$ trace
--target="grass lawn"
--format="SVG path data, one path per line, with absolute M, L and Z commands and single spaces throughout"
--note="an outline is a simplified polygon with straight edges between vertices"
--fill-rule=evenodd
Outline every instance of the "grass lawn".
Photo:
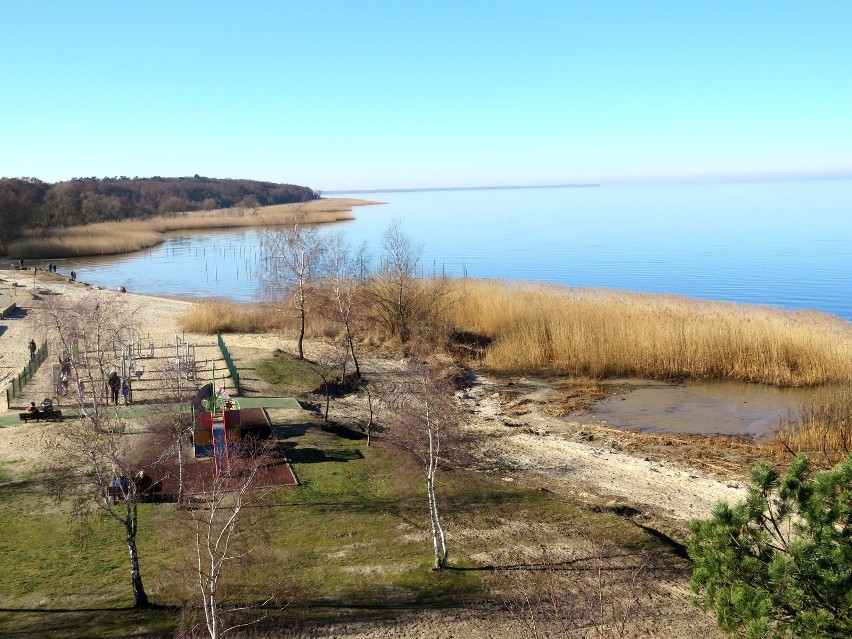
M 323 430 L 318 422 L 275 425 L 281 444 L 287 448 L 301 486 L 271 489 L 260 496 L 252 511 L 253 526 L 246 538 L 254 549 L 251 560 L 227 573 L 221 590 L 226 602 L 257 602 L 277 593 L 288 606 L 265 623 L 284 625 L 295 617 L 313 619 L 347 616 L 388 615 L 405 608 L 461 606 L 485 598 L 488 570 L 481 570 L 483 553 L 513 547 L 521 538 L 524 544 L 555 543 L 567 534 L 589 535 L 615 544 L 629 552 L 640 548 L 668 552 L 644 532 L 620 518 L 571 504 L 548 492 L 528 489 L 472 471 L 447 471 L 440 475 L 439 498 L 449 536 L 451 569 L 433 573 L 426 501 L 419 468 L 402 462 L 393 449 L 366 446 L 364 440 L 344 438 Z M 179 621 L 178 607 L 194 598 L 192 531 L 173 504 L 141 504 L 139 542 L 142 575 L 150 600 L 163 608 L 141 612 L 131 610 L 129 569 L 122 528 L 101 513 L 93 518 L 87 536 L 79 538 L 69 518 L 71 497 L 56 501 L 39 475 L 24 482 L 0 486 L 0 636 L 103 637 L 143 634 L 170 636 Z

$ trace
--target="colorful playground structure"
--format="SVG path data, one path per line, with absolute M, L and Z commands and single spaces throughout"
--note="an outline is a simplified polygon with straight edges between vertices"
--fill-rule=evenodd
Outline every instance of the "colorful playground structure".
M 262 408 L 241 409 L 237 400 L 222 393 L 213 393 L 212 384 L 208 384 L 199 391 L 193 404 L 194 425 L 193 434 L 194 453 L 196 457 L 212 457 L 216 476 L 228 473 L 230 469 L 230 450 L 250 436 L 259 439 L 271 437 L 271 425 L 267 412 Z

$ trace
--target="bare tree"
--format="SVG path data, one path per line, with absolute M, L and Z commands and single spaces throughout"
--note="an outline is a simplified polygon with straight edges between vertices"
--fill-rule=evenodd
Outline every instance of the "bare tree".
M 164 463 L 168 458 L 177 457 L 178 492 L 176 498 L 178 503 L 183 503 L 185 494 L 185 474 L 186 461 L 184 453 L 184 446 L 191 438 L 194 424 L 191 403 L 196 394 L 198 386 L 198 371 L 195 363 L 173 362 L 161 370 L 162 380 L 161 398 L 165 401 L 158 407 L 157 413 L 146 419 L 149 430 L 161 439 L 159 447 L 162 451 L 158 463 Z
M 291 302 L 295 308 L 299 326 L 298 333 L 298 359 L 304 359 L 303 344 L 309 307 L 309 289 L 312 279 L 318 275 L 325 249 L 325 241 L 317 227 L 307 225 L 305 212 L 300 210 L 294 214 L 292 223 L 286 227 L 265 229 L 261 235 L 262 267 L 260 277 L 265 296 L 274 303 L 284 303 Z
M 335 392 L 336 380 L 340 380 L 340 388 L 346 385 L 346 366 L 349 356 L 349 350 L 345 345 L 337 342 L 332 342 L 326 344 L 315 359 L 309 363 L 311 368 L 322 381 L 321 389 L 325 398 L 324 421 L 328 423 L 332 392 Z
M 104 299 L 92 293 L 78 301 L 66 305 L 60 296 L 47 296 L 41 306 L 42 316 L 46 331 L 52 335 L 59 346 L 61 356 L 71 369 L 73 378 L 76 382 L 76 392 L 72 396 L 72 400 L 95 429 L 99 427 L 101 421 L 109 416 L 107 409 L 110 399 L 110 393 L 107 382 L 110 373 L 118 368 L 120 356 L 134 325 L 134 309 L 117 294 Z
M 77 391 L 72 397 L 80 416 L 79 420 L 66 422 L 54 443 L 57 465 L 61 465 L 62 490 L 72 489 L 75 501 L 74 515 L 84 520 L 96 507 L 104 510 L 123 529 L 130 562 L 131 583 L 135 608 L 147 608 L 149 604 L 141 576 L 137 543 L 138 523 L 138 505 L 148 487 L 135 480 L 138 474 L 149 467 L 132 449 L 133 435 L 117 406 L 108 407 L 107 372 L 117 365 L 115 359 L 118 345 L 124 343 L 134 310 L 117 297 L 102 300 L 93 294 L 75 303 L 65 304 L 56 296 L 49 296 L 41 308 L 44 321 L 71 367 L 77 382 Z
M 449 551 L 446 533 L 439 514 L 437 495 L 437 477 L 440 466 L 446 455 L 444 448 L 459 441 L 460 410 L 446 383 L 436 378 L 426 361 L 418 359 L 410 362 L 407 374 L 391 399 L 396 415 L 390 436 L 393 442 L 409 452 L 422 466 L 426 487 L 427 501 L 434 552 L 434 569 L 441 570 L 447 566 Z
M 330 281 L 330 286 L 334 299 L 337 319 L 343 324 L 347 346 L 355 368 L 355 378 L 359 379 L 361 375 L 360 366 L 355 352 L 353 312 L 356 305 L 357 294 L 364 282 L 367 245 L 362 243 L 354 252 L 351 245 L 347 242 L 343 233 L 337 233 L 329 237 L 328 244 L 328 265 L 327 270 Z
M 202 603 L 205 630 L 211 639 L 217 639 L 230 631 L 258 621 L 258 618 L 248 623 L 228 622 L 224 618 L 222 606 L 222 583 L 230 565 L 245 562 L 259 547 L 251 541 L 259 541 L 260 528 L 257 517 L 261 509 L 251 507 L 260 496 L 253 484 L 270 460 L 271 446 L 252 447 L 234 451 L 231 457 L 231 465 L 229 473 L 210 474 L 194 491 L 198 495 L 189 505 L 187 512 L 194 530 L 194 570 L 197 581 L 197 591 Z M 229 608 L 231 614 L 239 611 L 235 608 Z
M 423 277 L 420 263 L 423 247 L 415 243 L 403 232 L 399 219 L 394 219 L 383 237 L 383 251 L 379 268 L 372 278 L 366 292 L 371 304 L 373 319 L 387 331 L 389 335 L 398 337 L 401 342 L 408 342 L 415 334 L 418 328 L 430 327 L 446 303 L 450 288 L 449 280 L 443 276 Z

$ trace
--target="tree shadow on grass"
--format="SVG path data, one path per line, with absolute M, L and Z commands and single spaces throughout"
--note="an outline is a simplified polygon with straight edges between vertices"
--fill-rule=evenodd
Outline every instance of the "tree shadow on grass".
M 0 633 L 4 638 L 15 639 L 23 639 L 33 637 L 53 637 L 110 636 L 133 637 L 170 636 L 171 632 L 161 632 L 173 628 L 178 610 L 175 606 L 155 606 L 146 610 L 139 610 L 129 606 L 114 606 L 116 607 L 64 608 L 0 608 Z
M 345 462 L 363 459 L 364 457 L 360 450 L 344 450 L 326 451 L 321 449 L 310 447 L 289 446 L 285 443 L 284 448 L 287 459 L 292 463 L 301 464 L 328 462 Z
M 307 422 L 300 422 L 283 425 L 272 425 L 273 433 L 276 438 L 286 438 L 286 439 L 304 436 L 314 425 Z

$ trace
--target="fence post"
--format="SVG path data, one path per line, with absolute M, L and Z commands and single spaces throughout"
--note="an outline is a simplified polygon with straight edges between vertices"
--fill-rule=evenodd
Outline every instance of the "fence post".
M 47 359 L 48 351 L 47 342 L 37 350 L 33 359 L 28 362 L 22 371 L 17 376 L 12 378 L 10 385 L 6 388 L 7 407 L 10 407 L 11 399 L 23 394 L 23 386 L 33 378 L 34 373 L 43 362 Z

